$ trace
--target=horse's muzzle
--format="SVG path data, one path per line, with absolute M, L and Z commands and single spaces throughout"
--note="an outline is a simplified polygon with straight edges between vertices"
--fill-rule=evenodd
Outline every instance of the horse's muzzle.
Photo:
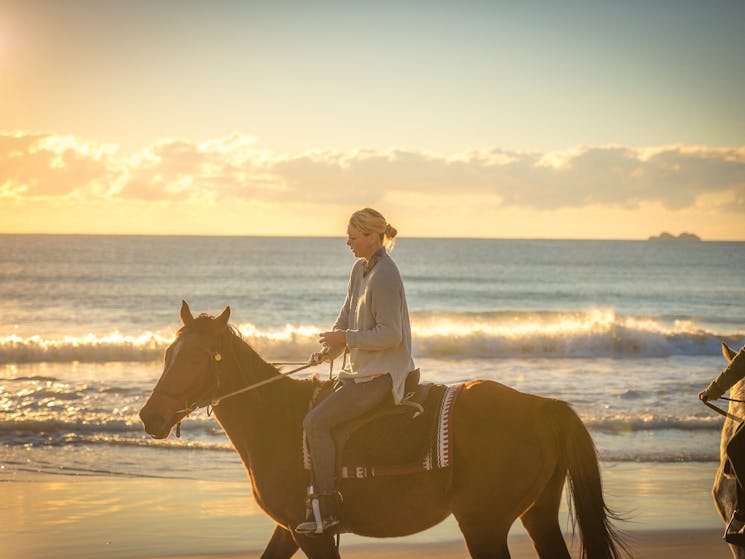
M 150 401 L 139 411 L 139 416 L 144 426 L 145 431 L 153 438 L 158 439 L 166 439 L 170 434 L 174 423 L 169 421 L 161 414 L 150 405 Z

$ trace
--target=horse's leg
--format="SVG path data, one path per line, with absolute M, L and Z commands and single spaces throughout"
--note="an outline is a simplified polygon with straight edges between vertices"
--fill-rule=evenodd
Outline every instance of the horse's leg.
M 509 530 L 509 526 L 496 526 L 489 522 L 482 521 L 473 523 L 469 523 L 465 521 L 459 520 L 459 527 L 464 536 L 470 556 L 474 559 L 510 559 L 510 555 L 507 543 L 507 538 Z
M 557 467 L 549 483 L 533 504 L 521 517 L 522 522 L 532 540 L 538 556 L 542 559 L 571 559 L 559 524 L 558 513 L 563 492 L 566 473 L 565 468 Z
M 314 536 L 306 536 L 294 534 L 295 540 L 299 546 L 309 559 L 340 559 L 338 549 L 335 544 L 335 537 L 330 535 Z
M 465 538 L 469 552 L 473 558 L 506 559 L 510 557 L 507 544 L 507 538 L 510 527 L 534 502 L 552 475 L 554 464 L 546 464 L 544 436 L 534 417 L 544 400 L 528 397 L 495 383 L 477 382 L 470 384 L 461 392 L 452 416 L 454 437 L 453 456 L 452 511 Z
M 299 546 L 294 540 L 291 533 L 283 527 L 278 525 L 275 530 L 260 559 L 289 559 L 298 550 Z

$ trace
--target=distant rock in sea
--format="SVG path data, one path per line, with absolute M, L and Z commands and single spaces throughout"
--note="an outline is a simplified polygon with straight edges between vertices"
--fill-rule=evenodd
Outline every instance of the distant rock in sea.
M 684 232 L 677 236 L 673 235 L 668 232 L 663 232 L 660 234 L 655 236 L 651 236 L 647 239 L 650 241 L 679 241 L 700 242 L 701 238 L 697 235 L 693 233 Z

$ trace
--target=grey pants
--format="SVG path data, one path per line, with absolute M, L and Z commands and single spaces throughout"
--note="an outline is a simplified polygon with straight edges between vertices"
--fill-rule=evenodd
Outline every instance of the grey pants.
M 324 400 L 307 414 L 303 423 L 311 458 L 315 491 L 320 494 L 334 491 L 334 480 L 336 456 L 336 450 L 331 431 L 336 426 L 360 416 L 383 402 L 386 397 L 390 397 L 392 389 L 392 380 L 390 374 L 384 374 L 366 382 L 344 381 L 343 385 Z

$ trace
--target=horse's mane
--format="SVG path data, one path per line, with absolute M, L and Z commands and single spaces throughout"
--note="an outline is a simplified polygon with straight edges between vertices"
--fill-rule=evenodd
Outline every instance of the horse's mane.
M 207 313 L 202 313 L 195 317 L 194 317 L 192 321 L 187 324 L 185 324 L 178 329 L 176 333 L 176 337 L 180 337 L 184 333 L 191 329 L 205 329 L 207 324 L 214 320 L 216 317 Z M 227 330 L 233 335 L 238 338 L 245 341 L 242 335 L 237 327 L 229 323 L 226 326 Z
M 177 338 L 182 336 L 186 332 L 192 329 L 201 330 L 205 330 L 209 323 L 217 317 L 206 313 L 201 313 L 190 322 L 177 330 L 176 335 Z M 238 327 L 229 323 L 225 325 L 228 333 L 234 337 L 242 341 L 248 345 Z

